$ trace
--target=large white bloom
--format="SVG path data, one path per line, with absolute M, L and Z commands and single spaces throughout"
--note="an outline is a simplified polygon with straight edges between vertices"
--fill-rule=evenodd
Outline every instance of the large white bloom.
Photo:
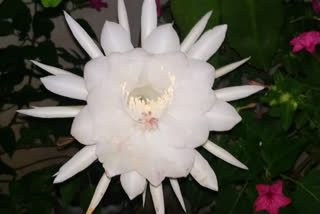
M 226 102 L 246 97 L 263 89 L 259 86 L 241 86 L 212 90 L 214 79 L 231 71 L 246 62 L 248 58 L 216 70 L 206 62 L 219 48 L 224 40 L 227 27 L 226 25 L 217 26 L 201 35 L 211 14 L 207 13 L 194 27 L 181 45 L 171 23 L 157 27 L 156 5 L 154 0 L 145 0 L 142 9 L 142 25 L 141 34 L 142 48 L 134 48 L 130 41 L 130 33 L 127 15 L 123 0 L 118 0 L 119 24 L 106 21 L 101 34 L 101 45 L 104 51 L 105 56 L 84 30 L 69 15 L 65 14 L 67 22 L 74 36 L 92 59 L 85 65 L 84 78 L 60 69 L 33 61 L 38 66 L 52 74 L 40 79 L 47 89 L 59 95 L 86 101 L 87 106 L 51 107 L 40 107 L 27 110 L 19 110 L 20 113 L 42 118 L 74 117 L 71 133 L 84 147 L 56 173 L 55 183 L 63 182 L 88 166 L 97 159 L 102 163 L 105 171 L 98 185 L 87 213 L 91 213 L 99 203 L 113 176 L 119 175 L 123 187 L 130 199 L 144 193 L 148 181 L 157 213 L 164 214 L 164 203 L 161 183 L 167 176 L 183 208 L 185 209 L 177 178 L 184 177 L 190 173 L 201 185 L 213 190 L 218 190 L 217 178 L 206 160 L 194 149 L 201 146 L 216 156 L 235 166 L 248 169 L 229 153 L 208 140 L 209 131 L 227 131 L 236 125 L 241 119 L 236 110 Z

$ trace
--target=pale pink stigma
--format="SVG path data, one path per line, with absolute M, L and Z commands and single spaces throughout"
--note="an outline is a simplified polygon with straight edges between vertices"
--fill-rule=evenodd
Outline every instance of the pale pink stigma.
M 147 113 L 143 112 L 142 114 L 142 118 L 138 120 L 140 121 L 138 122 L 142 122 L 144 126 L 145 129 L 148 130 L 153 130 L 158 128 L 158 119 L 152 116 L 152 112 L 150 111 Z

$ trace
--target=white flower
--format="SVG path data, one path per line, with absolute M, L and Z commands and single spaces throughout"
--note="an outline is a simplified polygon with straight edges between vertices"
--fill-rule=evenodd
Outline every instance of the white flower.
M 130 199 L 144 193 L 148 181 L 157 213 L 164 214 L 164 204 L 161 184 L 164 178 L 168 177 L 181 205 L 185 209 L 177 178 L 184 177 L 190 173 L 201 185 L 213 190 L 218 190 L 217 178 L 206 160 L 194 149 L 201 146 L 216 156 L 236 166 L 244 169 L 248 168 L 229 153 L 208 140 L 209 131 L 227 131 L 236 125 L 241 119 L 236 110 L 226 102 L 246 97 L 263 89 L 259 86 L 241 86 L 212 90 L 214 79 L 231 71 L 246 62 L 248 58 L 216 70 L 206 62 L 219 48 L 224 40 L 227 27 L 226 25 L 217 26 L 201 35 L 211 14 L 207 13 L 194 27 L 181 45 L 171 23 L 157 27 L 156 5 L 154 0 L 145 0 L 142 9 L 142 25 L 141 34 L 142 48 L 134 48 L 130 41 L 130 33 L 127 15 L 123 0 L 118 0 L 119 24 L 106 21 L 102 31 L 101 43 L 105 56 L 84 30 L 67 14 L 64 14 L 73 34 L 83 48 L 93 58 L 85 66 L 83 78 L 63 70 L 33 61 L 33 63 L 47 71 L 53 75 L 40 79 L 47 89 L 59 95 L 87 101 L 87 106 L 55 107 L 43 107 L 26 110 L 19 110 L 20 113 L 42 118 L 75 117 L 72 125 L 71 134 L 85 147 L 60 168 L 53 183 L 62 182 L 84 169 L 97 159 L 102 163 L 105 171 L 98 185 L 87 213 L 91 213 L 98 204 L 106 190 L 112 177 L 119 175 L 123 187 Z

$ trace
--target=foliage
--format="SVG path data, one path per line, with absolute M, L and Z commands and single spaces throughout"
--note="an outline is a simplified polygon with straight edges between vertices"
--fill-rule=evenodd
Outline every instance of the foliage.
M 305 31 L 318 30 L 320 25 L 319 18 L 313 14 L 311 4 L 298 0 L 285 1 L 273 0 L 170 0 L 170 6 L 163 9 L 163 19 L 170 23 L 172 16 L 182 39 L 197 21 L 209 10 L 214 10 L 207 29 L 219 24 L 228 24 L 227 40 L 219 51 L 210 61 L 216 68 L 251 55 L 251 60 L 236 71 L 216 80 L 215 86 L 230 84 L 239 85 L 251 80 L 263 83 L 268 88 L 255 96 L 232 103 L 239 111 L 244 120 L 231 131 L 211 134 L 210 139 L 231 153 L 249 167 L 248 171 L 238 169 L 210 155 L 206 151 L 200 150 L 216 172 L 219 183 L 219 192 L 207 191 L 189 177 L 181 180 L 182 191 L 188 205 L 188 213 L 237 214 L 255 213 L 253 204 L 257 196 L 255 184 L 270 184 L 280 179 L 284 180 L 284 193 L 292 199 L 292 204 L 280 210 L 280 214 L 318 214 L 320 209 L 320 146 L 319 142 L 320 134 L 320 63 L 317 57 L 303 51 L 293 54 L 289 42 L 292 38 Z M 72 11 L 88 5 L 86 0 L 4 0 L 0 5 L 0 39 L 15 38 L 16 42 L 10 43 L 0 47 L 0 79 L 1 113 L 28 107 L 30 103 L 49 98 L 63 104 L 79 105 L 78 101 L 72 101 L 55 96 L 40 86 L 30 84 L 46 74 L 31 64 L 28 60 L 33 59 L 62 68 L 61 59 L 69 64 L 65 69 L 75 73 L 81 71 L 85 62 L 89 59 L 72 50 L 56 46 L 50 36 L 55 27 L 53 19 L 62 15 L 62 9 L 67 10 L 66 4 L 72 3 Z M 8 193 L 0 193 L 0 213 L 50 213 L 54 208 L 57 212 L 66 213 L 67 208 L 76 207 L 86 209 L 102 171 L 100 164 L 95 164 L 63 184 L 52 185 L 52 176 L 59 167 L 55 165 L 28 174 L 20 178 L 17 174 L 17 170 L 0 159 L 1 174 L 9 176 L 8 185 Z M 56 146 L 60 148 L 59 138 L 68 137 L 72 120 L 64 119 L 43 120 L 23 117 L 15 114 L 6 126 L 0 127 L 0 153 L 11 156 L 23 148 Z M 106 194 L 114 197 L 105 197 L 101 206 L 120 207 L 130 213 L 137 213 L 141 205 L 141 199 L 129 201 L 116 178 Z M 84 18 L 78 21 L 94 39 L 98 39 Z M 251 103 L 256 103 L 255 108 L 246 108 Z M 71 143 L 61 149 L 77 145 Z

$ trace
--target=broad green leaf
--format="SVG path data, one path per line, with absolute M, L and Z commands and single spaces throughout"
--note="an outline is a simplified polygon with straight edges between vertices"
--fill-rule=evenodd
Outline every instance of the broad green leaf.
M 227 37 L 231 47 L 236 49 L 242 57 L 252 56 L 250 62 L 259 67 L 266 69 L 272 64 L 272 59 L 279 45 L 280 32 L 283 22 L 283 12 L 282 1 L 276 0 L 236 0 L 238 1 L 230 0 L 222 0 L 222 15 L 224 23 L 228 24 L 228 30 Z
M 183 38 L 184 38 L 191 29 L 200 19 L 204 15 L 211 10 L 213 10 L 213 14 L 208 23 L 207 28 L 218 24 L 220 21 L 221 12 L 220 7 L 220 0 L 172 0 L 170 4 L 175 22 L 180 30 Z
M 297 188 L 293 196 L 293 203 L 294 207 L 298 210 L 299 214 L 315 214 L 319 212 L 320 210 L 320 183 L 319 185 L 320 177 L 320 170 L 315 170 L 307 175 L 302 181 L 297 184 Z
M 47 8 L 50 7 L 56 7 L 63 1 L 61 0 L 41 0 L 42 5 Z
M 76 194 L 80 192 L 80 181 L 79 177 L 75 177 L 77 178 L 70 179 L 67 181 L 61 184 L 60 188 L 60 192 L 62 199 L 66 204 L 70 204 L 76 195 Z

